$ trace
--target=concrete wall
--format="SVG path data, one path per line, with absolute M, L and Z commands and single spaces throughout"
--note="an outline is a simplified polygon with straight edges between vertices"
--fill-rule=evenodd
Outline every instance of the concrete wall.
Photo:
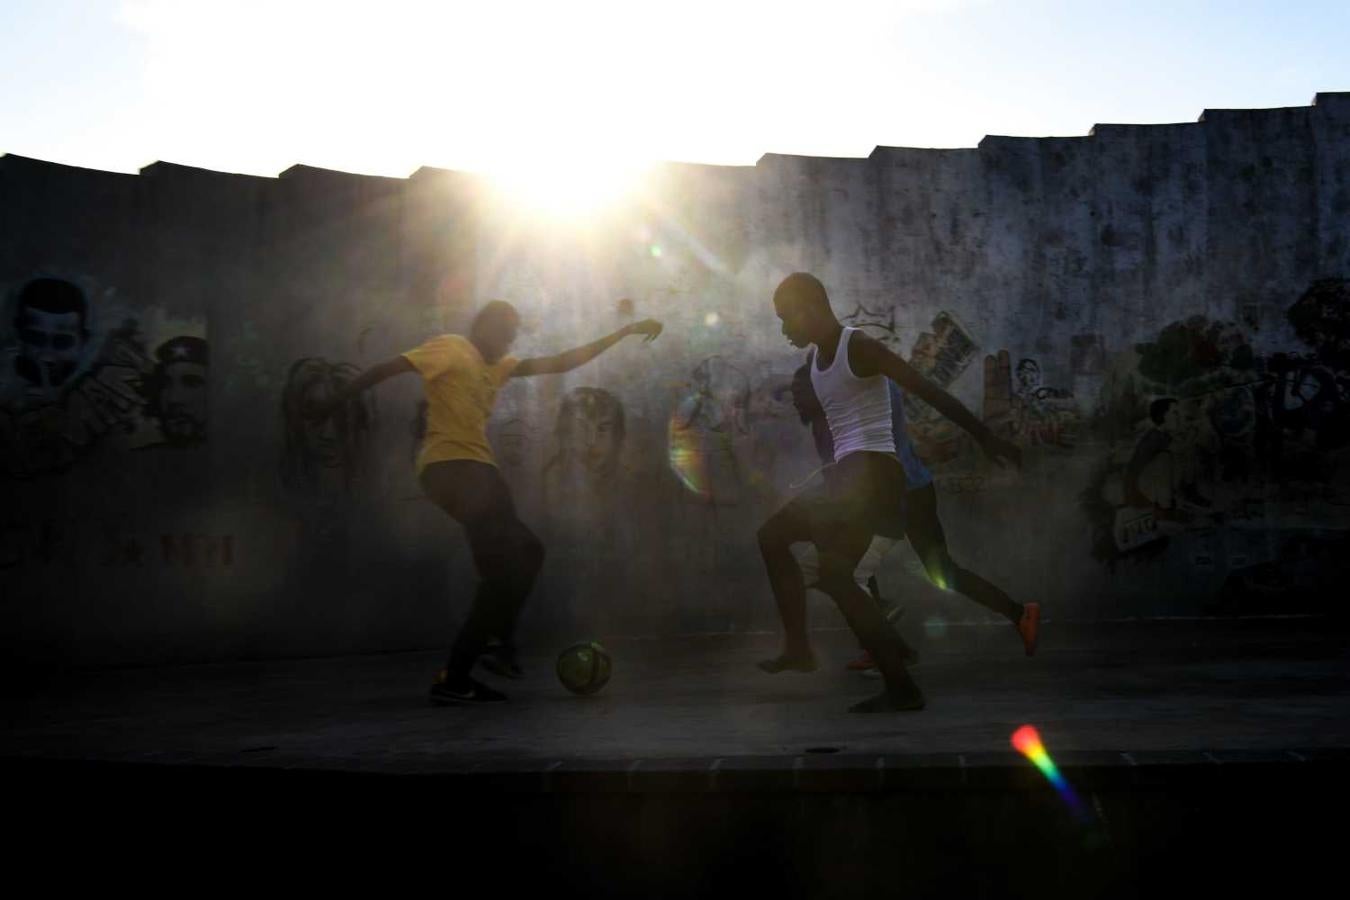
M 1345 447 L 1350 441 L 1350 94 L 1320 94 L 1310 108 L 1208 111 L 1193 125 L 1098 125 L 1087 138 L 986 138 L 976 150 L 877 148 L 867 160 L 767 156 L 754 167 L 662 166 L 641 197 L 578 229 L 525 220 L 461 174 L 426 169 L 403 181 L 296 167 L 271 180 L 155 163 L 134 177 L 0 157 L 0 617 L 10 658 L 103 663 L 369 651 L 444 645 L 471 596 L 471 565 L 458 529 L 421 497 L 412 470 L 420 389 L 412 378 L 386 385 L 318 432 L 297 415 L 306 399 L 436 332 L 461 329 L 481 301 L 501 296 L 526 313 L 521 355 L 565 348 L 647 315 L 666 321 L 667 334 L 648 347 L 630 341 L 571 375 L 512 382 L 501 395 L 491 434 L 524 516 L 550 546 L 546 571 L 523 625 L 528 640 L 566 640 L 591 634 L 775 628 L 775 615 L 754 547 L 754 529 L 817 465 L 783 388 L 801 357 L 782 340 L 768 298 L 783 274 L 809 269 L 828 285 L 838 314 L 892 344 L 1026 452 L 1021 473 L 992 469 L 964 435 L 917 404 L 912 437 L 939 477 L 944 523 L 956 558 L 1060 618 L 1315 610 L 1326 603 L 1347 559 Z M 980 607 L 925 583 L 907 548 L 888 559 L 882 584 L 937 635 L 944 621 L 986 618 Z M 1151 401 L 1173 396 L 1166 452 L 1147 454 Z M 840 623 L 824 600 L 812 611 L 818 624 Z

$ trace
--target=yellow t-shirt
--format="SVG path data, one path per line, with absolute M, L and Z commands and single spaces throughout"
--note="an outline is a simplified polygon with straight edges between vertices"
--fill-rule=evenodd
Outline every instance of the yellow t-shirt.
M 497 465 L 486 435 L 486 427 L 498 391 L 519 363 L 515 357 L 506 356 L 489 366 L 473 343 L 461 335 L 448 334 L 433 338 L 416 348 L 402 354 L 422 376 L 428 405 L 426 433 L 417 460 L 418 474 L 430 463 L 454 460 L 474 460 Z

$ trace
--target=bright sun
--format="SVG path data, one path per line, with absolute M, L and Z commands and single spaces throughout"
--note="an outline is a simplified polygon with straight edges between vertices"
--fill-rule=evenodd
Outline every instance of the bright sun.
M 650 166 L 637 162 L 577 156 L 537 158 L 497 161 L 484 173 L 492 185 L 506 197 L 513 206 L 534 215 L 571 221 L 589 218 L 609 209 L 636 194 Z

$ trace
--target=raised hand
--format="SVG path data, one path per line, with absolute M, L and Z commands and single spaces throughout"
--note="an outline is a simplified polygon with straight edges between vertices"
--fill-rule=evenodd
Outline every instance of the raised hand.
M 624 330 L 626 334 L 631 335 L 636 334 L 645 336 L 645 342 L 650 342 L 656 339 L 663 331 L 663 325 L 659 322 L 653 319 L 647 319 L 627 326 Z

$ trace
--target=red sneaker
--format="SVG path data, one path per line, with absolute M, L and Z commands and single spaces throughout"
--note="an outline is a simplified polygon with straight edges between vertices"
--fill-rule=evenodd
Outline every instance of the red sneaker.
M 876 664 L 869 651 L 864 650 L 860 657 L 846 664 L 846 670 L 851 671 L 869 671 L 876 668 Z
M 1028 603 L 1024 605 L 1022 616 L 1015 626 L 1023 641 L 1027 656 L 1034 656 L 1037 647 L 1039 634 L 1040 608 L 1039 603 Z

